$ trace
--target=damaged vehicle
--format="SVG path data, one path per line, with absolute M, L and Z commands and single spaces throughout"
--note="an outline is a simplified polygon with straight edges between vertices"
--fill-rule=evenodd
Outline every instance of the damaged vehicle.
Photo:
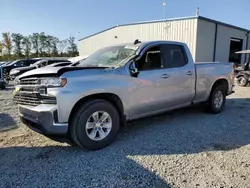
M 234 76 L 233 63 L 225 62 L 217 62 L 195 63 L 188 47 L 185 43 L 168 41 L 155 41 L 141 42 L 137 40 L 133 43 L 105 47 L 90 55 L 77 66 L 57 67 L 53 67 L 37 69 L 22 74 L 19 79 L 19 83 L 15 87 L 14 96 L 14 100 L 18 105 L 19 116 L 24 123 L 33 130 L 53 139 L 64 138 L 68 138 L 81 147 L 91 150 L 95 150 L 103 148 L 111 144 L 115 139 L 121 127 L 126 125 L 126 122 L 137 119 L 196 104 L 202 103 L 209 109 L 211 113 L 217 114 L 223 111 L 226 101 L 226 96 L 230 95 L 233 91 L 233 82 Z

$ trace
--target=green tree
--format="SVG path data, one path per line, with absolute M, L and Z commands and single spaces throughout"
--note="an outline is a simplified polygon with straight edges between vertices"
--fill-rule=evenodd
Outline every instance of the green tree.
M 39 51 L 41 56 L 45 56 L 46 55 L 45 52 L 47 44 L 47 37 L 44 32 L 41 32 L 39 35 Z
M 76 45 L 75 41 L 75 37 L 69 37 L 68 40 L 69 48 L 68 46 L 68 51 L 69 55 L 71 55 L 73 57 L 78 55 L 77 45 Z
M 32 49 L 31 44 L 31 40 L 32 36 L 27 36 L 29 37 L 24 37 L 22 41 L 22 47 L 26 58 L 29 58 L 31 53 L 31 47 Z
M 12 46 L 13 48 L 12 43 L 11 36 L 9 32 L 6 32 L 2 33 L 2 35 L 3 39 L 2 44 L 7 53 L 8 57 L 9 60 L 11 58 Z
M 35 52 L 36 57 L 40 56 L 39 55 L 39 33 L 33 33 L 31 37 L 31 41 L 33 49 Z
M 2 55 L 3 49 L 3 45 L 0 41 L 0 60 L 3 60 L 3 53 Z
M 23 56 L 22 53 L 22 49 L 21 45 L 22 43 L 23 35 L 22 35 L 19 33 L 12 33 L 11 35 L 13 43 L 14 43 L 14 54 L 17 55 L 15 56 L 19 58 Z
M 62 40 L 57 43 L 57 47 L 58 53 L 62 56 L 64 56 L 65 51 L 67 48 L 68 44 L 68 40 Z
M 0 41 L 0 53 L 2 56 L 3 46 L 3 45 Z
M 59 41 L 60 40 L 56 37 L 52 37 L 51 40 L 52 55 L 53 56 L 58 56 L 58 52 L 57 45 Z

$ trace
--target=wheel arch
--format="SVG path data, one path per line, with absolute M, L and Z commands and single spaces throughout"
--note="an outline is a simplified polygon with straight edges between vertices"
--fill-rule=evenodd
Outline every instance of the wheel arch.
M 70 113 L 69 119 L 69 123 L 71 122 L 73 117 L 75 113 L 79 108 L 82 105 L 86 102 L 91 100 L 98 99 L 106 100 L 107 101 L 114 105 L 118 112 L 120 117 L 120 119 L 121 123 L 124 127 L 126 123 L 126 116 L 124 112 L 124 106 L 120 97 L 115 94 L 111 93 L 97 93 L 99 94 L 94 94 L 84 97 L 77 101 L 75 105 L 73 107 Z
M 247 77 L 245 78 L 250 77 L 250 75 L 246 73 L 241 73 L 237 75 L 236 78 L 238 78 L 242 76 Z
M 216 80 L 213 85 L 211 89 L 209 97 L 210 97 L 213 91 L 217 86 L 222 85 L 224 86 L 225 90 L 225 94 L 227 94 L 229 90 L 229 85 L 228 81 L 224 78 L 222 78 L 217 80 Z

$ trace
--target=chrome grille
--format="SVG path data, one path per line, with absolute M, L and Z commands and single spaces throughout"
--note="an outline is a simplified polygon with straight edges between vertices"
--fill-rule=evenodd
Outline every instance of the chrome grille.
M 27 105 L 36 106 L 40 104 L 41 104 L 41 100 L 39 99 L 38 95 L 34 94 L 29 94 L 17 93 L 14 97 L 14 102 L 17 104 Z
M 17 92 L 15 94 L 13 98 L 14 102 L 17 104 L 25 105 L 36 106 L 40 104 L 56 104 L 56 99 L 54 96 L 50 96 L 46 95 L 46 88 L 41 86 L 40 83 L 40 79 L 38 78 L 25 78 L 19 80 L 17 86 L 19 88 Z
M 24 105 L 36 106 L 40 104 L 56 104 L 56 98 L 52 96 L 42 96 L 38 93 L 22 92 L 23 91 L 16 93 L 13 98 L 14 103 Z
M 28 78 L 24 79 L 20 79 L 19 84 L 20 85 L 39 85 L 40 84 L 40 80 L 37 78 Z

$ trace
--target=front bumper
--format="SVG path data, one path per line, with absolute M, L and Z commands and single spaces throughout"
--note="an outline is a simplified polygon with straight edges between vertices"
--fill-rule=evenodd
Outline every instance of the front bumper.
M 33 130 L 39 133 L 46 135 L 63 135 L 67 134 L 68 130 L 68 123 L 58 123 L 57 120 L 58 122 L 57 110 L 56 105 L 47 105 L 43 104 L 33 107 L 34 106 L 19 105 L 18 107 L 19 115 L 23 123 Z

